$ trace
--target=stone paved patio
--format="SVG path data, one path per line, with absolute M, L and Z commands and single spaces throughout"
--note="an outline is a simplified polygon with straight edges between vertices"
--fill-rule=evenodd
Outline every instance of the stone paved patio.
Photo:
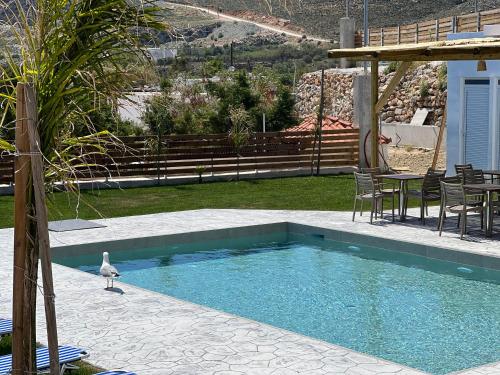
M 417 374 L 421 372 L 350 350 L 266 325 L 121 283 L 114 284 L 125 293 L 106 292 L 103 278 L 54 264 L 54 273 L 60 342 L 87 348 L 91 355 L 88 361 L 103 368 L 125 368 L 145 375 L 188 374 L 396 374 Z M 382 221 L 375 225 L 368 225 L 366 216 L 351 223 L 350 213 L 281 211 L 236 210 L 200 210 L 194 211 L 100 220 L 107 228 L 51 234 L 52 247 L 60 246 L 215 229 L 281 222 L 285 221 L 347 231 L 444 247 L 496 257 L 500 257 L 500 247 L 498 241 L 472 236 L 468 237 L 469 241 L 459 241 L 456 231 L 446 232 L 441 239 L 430 226 L 423 229 L 411 221 L 404 225 Z M 10 317 L 12 274 L 12 229 L 2 229 L 0 233 L 0 273 L 2 280 L 0 287 L 0 315 Z M 500 363 L 462 372 L 471 375 L 500 374 Z M 39 308 L 39 338 L 44 341 L 43 309 Z

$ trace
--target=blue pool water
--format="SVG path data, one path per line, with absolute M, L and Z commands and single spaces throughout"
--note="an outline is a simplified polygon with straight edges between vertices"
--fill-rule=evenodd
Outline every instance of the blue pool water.
M 120 271 L 124 282 L 282 328 L 436 374 L 440 374 L 500 361 L 500 272 L 353 244 L 323 240 L 309 236 L 277 234 L 264 239 L 248 238 L 237 241 L 211 242 L 170 246 L 163 248 L 113 252 L 110 259 Z M 58 263 L 93 273 L 98 273 L 102 257 L 98 254 L 56 259 Z

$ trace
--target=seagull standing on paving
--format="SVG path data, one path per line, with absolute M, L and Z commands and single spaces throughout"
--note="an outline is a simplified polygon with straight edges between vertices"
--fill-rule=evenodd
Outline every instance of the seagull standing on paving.
M 107 252 L 103 252 L 103 260 L 102 264 L 100 268 L 100 274 L 107 279 L 107 285 L 106 289 L 109 289 L 109 282 L 111 279 L 111 288 L 113 288 L 113 285 L 114 279 L 120 277 L 120 275 L 118 271 L 115 267 L 110 264 L 109 259 L 109 253 Z

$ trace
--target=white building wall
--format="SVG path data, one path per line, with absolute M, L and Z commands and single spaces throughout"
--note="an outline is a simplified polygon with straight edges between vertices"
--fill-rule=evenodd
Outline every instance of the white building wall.
M 490 108 L 489 119 L 489 123 L 485 123 L 484 126 L 489 128 L 490 134 L 490 148 L 479 151 L 488 154 L 488 163 L 487 168 L 499 168 L 499 112 L 498 95 L 499 87 L 498 82 L 500 78 L 500 61 L 487 61 L 487 71 L 481 72 L 477 72 L 477 61 L 452 61 L 448 63 L 448 89 L 447 144 L 447 166 L 448 174 L 454 174 L 454 165 L 464 163 L 465 161 L 464 105 L 465 100 L 464 96 L 465 80 L 470 79 L 489 79 L 490 83 L 489 108 Z M 481 31 L 480 33 L 467 33 L 449 34 L 448 39 L 452 40 L 456 39 L 485 37 Z

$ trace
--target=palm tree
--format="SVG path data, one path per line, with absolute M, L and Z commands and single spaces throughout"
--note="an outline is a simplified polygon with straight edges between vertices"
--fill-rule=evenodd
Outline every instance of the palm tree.
M 44 181 L 46 188 L 54 181 L 62 181 L 76 191 L 73 181 L 76 175 L 75 169 L 87 166 L 94 155 L 106 152 L 103 146 L 110 138 L 109 133 L 95 133 L 89 114 L 93 111 L 98 111 L 101 103 L 116 103 L 118 98 L 123 97 L 133 81 L 133 72 L 148 61 L 141 42 L 149 29 L 161 29 L 165 27 L 158 20 L 158 7 L 135 0 L 10 0 L 0 2 L 0 22 L 2 46 L 0 53 L 0 96 L 3 113 L 0 119 L 0 134 L 10 134 L 2 130 L 13 126 L 8 120 L 13 118 L 17 104 L 16 88 L 18 84 L 27 85 L 33 94 L 36 105 L 36 129 L 39 135 L 38 147 L 44 162 Z M 41 216 L 40 205 L 37 213 L 34 191 L 32 184 L 27 186 L 26 197 L 28 217 L 26 227 L 27 257 L 21 274 L 24 280 L 24 293 L 23 322 L 26 330 L 21 338 L 14 329 L 14 374 L 34 373 L 34 368 L 36 285 L 38 271 L 39 234 L 36 221 Z M 88 127 L 88 136 L 79 137 L 74 136 L 73 123 L 84 121 Z M 7 139 L 0 139 L 0 151 L 16 152 L 14 144 Z M 15 367 L 20 354 L 16 349 L 22 348 L 23 363 L 21 367 Z M 58 369 L 51 368 L 51 374 L 58 373 Z M 84 156 L 78 156 L 84 150 Z

